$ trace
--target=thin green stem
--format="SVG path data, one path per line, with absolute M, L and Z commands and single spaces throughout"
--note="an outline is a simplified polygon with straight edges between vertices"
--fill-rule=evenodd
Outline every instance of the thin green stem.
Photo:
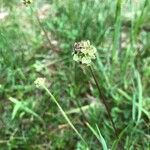
M 55 97 L 53 95 L 48 89 L 46 86 L 43 86 L 43 87 L 47 92 L 50 96 L 53 101 L 58 107 L 63 116 L 71 127 L 76 133 L 85 144 L 87 145 L 87 144 L 83 137 L 82 136 L 74 126 L 68 117 L 65 112 L 57 101 Z
M 42 31 L 43 31 L 48 42 L 51 49 L 53 47 L 50 39 L 45 29 L 42 24 L 38 15 L 36 15 L 36 18 L 39 25 Z M 34 12 L 31 6 L 30 8 L 33 14 L 33 12 Z
M 105 95 L 103 94 L 101 90 L 95 75 L 91 66 L 90 67 L 90 71 L 94 80 L 96 85 L 99 92 L 100 99 L 104 105 L 106 109 L 108 116 L 112 124 L 112 126 L 115 132 L 117 138 L 117 130 L 115 126 L 115 124 L 110 113 L 108 105 L 106 101 Z

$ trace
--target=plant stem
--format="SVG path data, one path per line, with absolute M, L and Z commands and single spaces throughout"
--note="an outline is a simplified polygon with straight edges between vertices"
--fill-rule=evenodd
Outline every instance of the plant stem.
M 35 15 L 38 23 L 41 29 L 44 33 L 47 40 L 51 49 L 53 48 L 51 41 L 45 29 L 42 24 L 38 15 Z M 30 8 L 33 14 L 33 12 L 34 12 L 31 6 Z
M 75 83 L 74 81 L 75 89 L 74 87 L 75 91 L 75 95 L 76 101 L 75 102 L 78 107 L 79 108 L 81 113 L 83 117 L 84 118 L 81 118 L 84 125 L 86 124 L 84 123 L 86 122 L 84 121 L 89 122 L 86 120 L 88 120 L 83 110 L 82 111 L 82 107 L 78 97 L 78 94 L 76 93 L 78 93 L 76 89 L 77 86 L 78 88 L 77 82 L 75 81 L 79 80 L 77 78 L 77 74 L 78 72 L 76 63 L 74 63 L 74 69 L 75 67 L 74 75 L 74 79 Z M 85 119 L 85 121 L 83 120 Z
M 90 70 L 93 78 L 96 84 L 97 88 L 99 92 L 100 99 L 104 105 L 106 109 L 108 116 L 111 122 L 116 135 L 117 138 L 117 130 L 113 121 L 112 117 L 110 113 L 109 108 L 107 104 L 105 95 L 102 93 L 99 85 L 95 75 L 91 66 L 90 65 Z
M 43 86 L 43 87 L 49 95 L 54 103 L 56 104 L 63 116 L 71 127 L 76 133 L 84 143 L 88 146 L 88 145 L 82 136 L 75 127 L 72 123 L 68 116 L 67 116 L 65 112 L 60 105 L 56 99 L 53 95 L 48 89 L 46 86 Z

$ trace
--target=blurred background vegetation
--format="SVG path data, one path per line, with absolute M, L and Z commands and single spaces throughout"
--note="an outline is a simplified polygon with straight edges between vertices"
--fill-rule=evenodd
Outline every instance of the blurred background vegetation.
M 47 86 L 55 96 L 68 115 L 72 122 L 89 145 L 89 149 L 96 150 L 102 149 L 102 146 L 90 130 L 84 124 L 84 114 L 93 128 L 97 125 L 109 149 L 144 150 L 150 149 L 150 136 L 149 132 L 150 126 L 150 48 L 150 0 L 113 0 L 39 0 L 35 0 L 29 5 L 25 6 L 22 0 L 0 0 L 0 114 L 0 150 L 87 150 L 87 148 L 70 127 L 62 116 L 56 105 L 51 101 L 49 96 L 42 90 L 35 89 L 34 82 L 38 76 L 47 78 Z M 73 61 L 72 57 L 73 43 L 82 40 L 90 40 L 93 45 L 97 48 L 98 54 L 95 64 L 95 72 L 104 94 L 108 97 L 107 102 L 109 103 L 110 111 L 118 131 L 118 139 L 116 139 L 104 106 L 99 101 L 98 92 L 90 75 L 83 73 L 82 69 Z M 11 101 L 13 97 L 16 101 Z M 41 122 L 41 117 L 45 123 Z

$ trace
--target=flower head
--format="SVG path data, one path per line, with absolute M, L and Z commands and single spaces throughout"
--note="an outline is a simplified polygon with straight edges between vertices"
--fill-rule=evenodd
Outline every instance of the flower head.
M 37 88 L 41 88 L 41 87 L 45 86 L 45 78 L 38 78 L 34 81 L 34 85 L 35 84 Z
M 94 59 L 96 58 L 95 55 L 97 50 L 96 49 L 93 45 L 91 45 L 89 40 L 85 41 L 83 41 L 75 43 L 74 45 L 73 60 L 80 63 L 84 65 L 88 65 L 88 67 L 91 63 L 93 58 Z

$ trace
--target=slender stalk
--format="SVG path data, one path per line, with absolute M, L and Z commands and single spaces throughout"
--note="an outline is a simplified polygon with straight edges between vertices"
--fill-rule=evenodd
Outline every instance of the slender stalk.
M 78 95 L 75 89 L 75 94 L 76 96 L 75 97 L 76 98 L 76 101 L 75 102 L 78 107 L 80 109 L 80 111 L 83 117 L 83 118 L 81 118 L 84 125 L 85 125 L 85 121 L 87 122 L 89 122 L 87 121 L 87 118 L 83 110 L 82 110 L 82 107 L 81 104 L 78 98 Z M 74 71 L 74 80 L 75 82 L 74 83 L 76 87 L 78 87 L 76 80 L 77 81 L 77 78 L 76 77 L 77 77 L 77 72 L 78 72 L 76 64 L 74 63 L 74 68 L 75 68 L 75 71 Z M 76 89 L 76 88 L 75 88 Z M 84 120 L 85 119 L 85 120 Z
M 53 95 L 48 89 L 47 87 L 43 85 L 43 87 L 50 96 L 53 101 L 58 107 L 63 116 L 71 127 L 76 133 L 84 143 L 88 146 L 88 145 L 82 136 L 75 127 L 70 120 L 63 109 L 62 108 L 56 99 Z
M 42 24 L 38 15 L 36 15 L 36 18 L 39 25 L 42 31 L 43 31 L 48 42 L 51 49 L 53 47 L 50 39 L 45 29 Z M 34 12 L 31 6 L 30 8 L 33 14 L 33 12 Z
M 113 121 L 112 117 L 110 113 L 109 108 L 107 104 L 105 95 L 103 94 L 101 90 L 95 75 L 91 66 L 90 67 L 90 71 L 95 82 L 98 90 L 99 92 L 100 99 L 104 105 L 106 109 L 107 113 L 112 125 L 115 132 L 117 138 L 117 130 Z

